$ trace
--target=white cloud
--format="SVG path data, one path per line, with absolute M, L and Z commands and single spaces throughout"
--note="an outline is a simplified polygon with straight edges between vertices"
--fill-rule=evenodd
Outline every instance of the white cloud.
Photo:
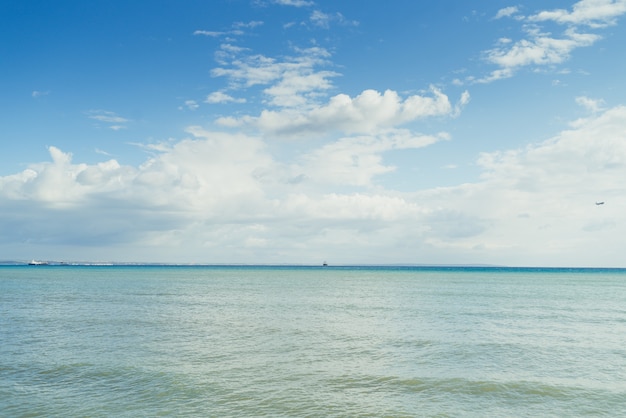
M 254 28 L 262 25 L 265 23 L 262 21 L 251 21 L 247 22 L 235 22 L 233 25 L 234 28 Z
M 429 96 L 423 95 L 412 95 L 403 100 L 396 91 L 388 90 L 382 94 L 374 90 L 366 90 L 354 98 L 344 94 L 332 97 L 327 104 L 306 110 L 289 109 L 280 111 L 263 110 L 259 117 L 227 118 L 220 119 L 216 121 L 226 126 L 251 125 L 263 131 L 279 135 L 299 137 L 303 135 L 320 134 L 336 131 L 351 133 L 370 133 L 404 124 L 420 118 L 448 115 L 455 113 L 460 107 L 455 110 L 450 103 L 447 96 L 432 86 Z M 464 105 L 469 99 L 469 95 L 466 91 L 462 96 L 459 106 Z
M 282 61 L 261 55 L 245 55 L 249 51 L 239 48 L 227 48 L 223 46 L 219 55 L 219 59 L 223 66 L 213 69 L 211 73 L 215 77 L 227 77 L 232 90 L 245 89 L 259 85 L 269 86 L 262 91 L 267 98 L 269 104 L 278 107 L 306 107 L 315 101 L 327 91 L 334 88 L 331 79 L 340 75 L 336 72 L 328 70 L 318 70 L 317 67 L 328 65 L 329 52 L 323 48 L 315 47 L 304 49 L 295 49 L 297 55 L 285 57 Z M 227 98 L 220 96 L 215 96 L 215 100 Z
M 104 155 L 110 157 L 111 155 L 111 154 L 103 150 L 96 148 L 95 151 L 98 154 Z
M 564 193 L 594 196 L 596 186 L 594 175 L 611 177 L 616 174 L 613 169 L 626 170 L 626 107 L 617 107 L 608 110 L 600 115 L 574 121 L 572 125 L 573 129 L 565 131 L 551 139 L 526 148 L 502 152 L 484 154 L 478 162 L 486 170 L 485 178 L 516 184 L 517 188 L 535 190 L 560 187 Z M 621 180 L 616 177 L 602 185 L 601 189 L 623 188 Z
M 513 76 L 516 71 L 524 67 L 530 67 L 534 70 L 543 66 L 552 66 L 561 64 L 570 58 L 573 51 L 579 48 L 591 46 L 602 38 L 600 34 L 590 32 L 591 29 L 598 29 L 615 24 L 618 17 L 626 13 L 626 0 L 582 0 L 574 4 L 571 11 L 561 9 L 541 11 L 528 17 L 519 16 L 515 19 L 524 22 L 523 30 L 527 34 L 524 38 L 516 41 L 506 38 L 499 38 L 496 47 L 484 52 L 485 60 L 500 67 L 487 76 L 479 77 L 468 77 L 467 81 L 474 83 L 487 83 Z M 566 25 L 564 32 L 559 36 L 542 31 L 540 24 L 550 21 Z M 498 11 L 495 18 L 497 19 L 517 13 L 517 7 L 508 7 Z
M 272 153 L 267 138 L 207 131 L 196 127 L 189 129 L 190 138 L 152 147 L 154 154 L 138 167 L 125 166 L 112 159 L 96 164 L 73 163 L 72 155 L 50 146 L 51 161 L 35 164 L 17 174 L 0 177 L 0 244 L 4 250 L 24 246 L 33 249 L 39 244 L 84 258 L 100 259 L 105 250 L 107 259 L 140 261 L 263 262 L 315 262 L 332 257 L 332 262 L 472 262 L 526 265 L 614 265 L 622 259 L 622 243 L 626 230 L 626 185 L 626 107 L 617 106 L 573 122 L 570 128 L 549 139 L 523 148 L 482 154 L 477 164 L 484 171 L 480 182 L 402 193 L 377 187 L 375 179 L 395 169 L 384 160 L 387 151 L 419 148 L 447 139 L 447 135 L 416 135 L 407 130 L 391 129 L 377 134 L 344 137 L 284 158 Z M 596 207 L 596 199 L 607 203 Z M 595 102 L 579 99 L 584 104 Z
M 32 97 L 36 99 L 37 98 L 49 95 L 50 93 L 50 91 L 42 91 L 34 90 L 31 94 Z
M 314 10 L 311 14 L 309 18 L 310 21 L 313 25 L 321 28 L 328 29 L 332 23 L 336 23 L 340 25 L 349 26 L 358 26 L 360 22 L 356 21 L 350 21 L 345 18 L 342 14 L 338 12 L 334 13 L 326 13 L 318 10 Z
M 468 78 L 468 81 L 475 83 L 489 83 L 495 81 L 509 78 L 514 75 L 512 68 L 504 68 L 502 69 L 494 70 L 488 75 L 482 78 L 476 79 L 472 77 Z
M 531 21 L 539 22 L 544 21 L 554 21 L 561 24 L 576 25 L 585 25 L 596 28 L 612 25 L 616 24 L 616 18 L 626 13 L 626 0 L 581 0 L 573 5 L 571 12 L 564 9 L 558 9 L 546 11 L 542 11 L 528 18 Z
M 81 199 L 82 195 L 81 187 L 76 182 L 77 174 L 87 168 L 85 164 L 77 165 L 71 165 L 71 154 L 62 153 L 58 148 L 52 146 L 48 149 L 53 162 L 34 165 L 16 176 L 3 177 L 0 183 L 1 188 L 5 193 L 5 188 L 12 192 L 8 198 L 19 200 L 32 200 L 48 204 L 54 207 L 63 207 L 75 203 Z
M 312 97 L 316 97 L 320 91 L 324 91 L 332 89 L 333 85 L 330 79 L 337 76 L 337 73 L 330 71 L 323 71 L 313 72 L 305 70 L 301 68 L 297 68 L 293 70 L 286 69 L 282 74 L 280 81 L 268 88 L 264 89 L 264 93 L 271 97 L 270 104 L 281 107 L 301 107 L 306 105 Z
M 254 174 L 255 170 L 261 170 L 272 165 L 272 158 L 264 152 L 264 143 L 258 139 L 241 135 L 229 135 L 205 131 L 194 126 L 188 130 L 196 138 L 181 141 L 170 147 L 164 147 L 162 152 L 142 165 L 134 183 L 138 188 L 145 191 L 138 194 L 145 194 L 147 200 L 159 202 L 170 205 L 186 212 L 200 211 L 207 216 L 224 216 L 231 209 L 229 205 L 238 202 L 245 205 L 244 199 L 251 203 L 264 193 Z M 148 196 L 155 187 L 161 191 L 153 196 Z
M 533 65 L 545 65 L 558 64 L 568 59 L 571 51 L 577 48 L 591 45 L 601 38 L 597 35 L 591 34 L 581 34 L 577 33 L 573 30 L 567 30 L 564 37 L 560 39 L 553 38 L 550 35 L 533 31 L 529 33 L 531 35 L 530 39 L 524 39 L 516 42 L 511 46 L 495 48 L 486 52 L 486 59 L 491 62 L 500 66 L 506 69 L 513 69 L 524 66 Z
M 314 5 L 314 1 L 304 0 L 272 0 L 272 2 L 276 4 L 289 6 L 300 7 L 304 7 Z
M 217 91 L 208 95 L 205 100 L 205 103 L 215 104 L 224 103 L 245 103 L 247 99 L 243 98 L 235 98 L 225 93 Z
M 282 134 L 281 127 L 273 127 L 275 118 L 294 116 L 302 121 L 304 115 L 313 113 L 320 108 L 320 101 L 326 97 L 327 93 L 335 88 L 332 79 L 340 75 L 335 71 L 319 68 L 330 65 L 330 54 L 325 48 L 313 47 L 304 49 L 294 48 L 295 54 L 278 59 L 258 54 L 252 54 L 249 50 L 223 43 L 216 56 L 221 65 L 210 72 L 215 77 L 224 77 L 228 79 L 228 90 L 235 91 L 261 86 L 265 103 L 280 110 L 268 109 L 259 116 L 223 117 L 216 121 L 222 126 L 233 127 L 244 125 L 254 126 L 264 131 L 272 131 Z M 236 101 L 231 96 L 223 92 L 216 92 L 208 96 L 206 101 L 210 103 L 221 103 Z M 290 124 L 291 120 L 284 123 Z
M 87 112 L 87 117 L 94 120 L 104 123 L 108 124 L 109 129 L 116 130 L 126 129 L 128 127 L 124 124 L 131 122 L 129 119 L 122 117 L 118 115 L 114 112 L 102 110 L 92 110 Z
M 210 73 L 215 77 L 227 77 L 230 82 L 230 87 L 235 90 L 260 85 L 270 85 L 263 91 L 269 97 L 272 104 L 278 106 L 295 106 L 307 103 L 310 98 L 333 87 L 330 78 L 338 76 L 336 72 L 325 70 L 317 71 L 316 67 L 328 64 L 327 60 L 330 55 L 325 49 L 317 47 L 294 50 L 298 55 L 285 58 L 282 62 L 262 55 L 241 55 L 247 51 L 242 49 L 224 48 L 223 46 L 219 59 L 224 66 L 215 68 Z
M 517 13 L 518 13 L 518 7 L 516 6 L 510 6 L 512 7 L 507 7 L 499 10 L 494 18 L 499 19 L 505 17 L 509 17 Z
M 626 107 L 616 107 L 594 117 L 576 121 L 571 130 L 564 131 L 549 140 L 520 149 L 483 154 L 478 162 L 484 172 L 482 182 L 422 191 L 415 193 L 415 200 L 429 202 L 428 228 L 421 238 L 433 248 L 453 254 L 457 257 L 489 263 L 517 265 L 584 266 L 621 266 L 620 243 L 626 231 L 626 217 L 621 209 L 626 202 L 626 189 L 622 180 L 626 174 Z M 605 206 L 595 206 L 597 200 L 607 201 Z
M 213 31 L 199 30 L 197 30 L 192 33 L 195 35 L 200 35 L 212 37 L 218 37 L 227 34 L 227 32 Z
M 410 203 L 400 197 L 387 196 L 376 194 L 371 195 L 359 193 L 344 194 L 330 193 L 322 196 L 313 198 L 304 194 L 292 194 L 285 200 L 284 205 L 287 212 L 311 219 L 322 220 L 331 220 L 333 224 L 338 223 L 356 224 L 365 221 L 371 221 L 377 223 L 391 222 L 413 218 L 421 212 L 418 205 Z
M 124 123 L 129 121 L 128 119 L 121 117 L 117 115 L 114 112 L 99 110 L 88 111 L 88 117 L 102 122 L 113 123 Z
M 604 101 L 602 100 L 591 99 L 591 98 L 584 96 L 575 97 L 576 103 L 593 113 L 596 113 L 604 109 Z
M 415 135 L 406 130 L 392 130 L 376 136 L 359 136 L 342 138 L 337 141 L 328 144 L 304 156 L 300 174 L 310 182 L 334 185 L 341 185 L 370 187 L 375 176 L 394 171 L 396 167 L 383 165 L 383 154 L 388 151 L 395 150 L 421 148 L 450 138 L 445 132 L 435 136 Z
M 459 116 L 462 110 L 470 101 L 471 97 L 469 91 L 468 92 L 467 90 L 462 93 L 460 98 L 455 107 L 453 115 L 455 117 Z
M 330 22 L 333 17 L 330 15 L 317 10 L 313 11 L 310 17 L 311 23 L 312 21 L 314 25 L 325 28 L 328 28 Z
M 186 100 L 184 103 L 186 108 L 193 111 L 198 109 L 199 107 L 198 103 L 194 100 Z
M 330 239 L 347 239 L 390 228 L 385 224 L 413 218 L 419 211 L 419 207 L 399 196 L 353 192 L 347 193 L 332 192 L 333 188 L 368 186 L 372 178 L 387 171 L 379 155 L 387 151 L 423 147 L 448 137 L 445 133 L 437 136 L 416 136 L 407 131 L 390 131 L 377 137 L 346 138 L 301 154 L 294 162 L 280 163 L 269 153 L 264 141 L 256 137 L 218 133 L 193 127 L 188 130 L 192 138 L 172 143 L 163 143 L 150 147 L 155 154 L 139 167 L 121 166 L 115 159 L 93 165 L 72 163 L 72 155 L 53 147 L 49 148 L 52 161 L 33 165 L 19 174 L 0 178 L 0 226 L 11 225 L 32 243 L 43 242 L 79 246 L 83 252 L 94 246 L 133 245 L 133 257 L 138 257 L 142 248 L 164 248 L 191 243 L 197 249 L 216 246 L 235 257 L 251 257 L 232 248 L 248 248 L 255 252 L 266 247 L 275 256 L 328 243 Z M 28 228 L 23 222 L 23 206 L 28 206 Z M 296 175 L 306 177 L 305 182 L 292 181 Z M 184 247 L 198 257 L 198 250 Z M 70 221 L 73 230 L 63 232 Z M 293 239 L 311 241 L 304 243 L 294 243 Z M 124 260 L 124 253 L 120 252 L 117 259 Z M 344 175 L 331 175 L 348 170 Z M 167 257 L 168 250 L 158 258 Z
M 193 33 L 193 35 L 198 36 L 204 36 L 216 38 L 224 36 L 234 35 L 236 36 L 245 35 L 244 29 L 253 29 L 264 24 L 264 22 L 260 21 L 251 21 L 247 22 L 234 22 L 231 26 L 232 30 L 222 31 L 196 30 Z

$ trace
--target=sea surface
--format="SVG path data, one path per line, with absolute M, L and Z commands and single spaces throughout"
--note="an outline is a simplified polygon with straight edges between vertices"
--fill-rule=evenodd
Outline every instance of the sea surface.
M 626 416 L 626 270 L 594 269 L 561 269 L 374 267 L 290 267 L 54 266 L 0 266 L 0 417 L 148 417 L 167 416 L 218 417 L 533 417 Z

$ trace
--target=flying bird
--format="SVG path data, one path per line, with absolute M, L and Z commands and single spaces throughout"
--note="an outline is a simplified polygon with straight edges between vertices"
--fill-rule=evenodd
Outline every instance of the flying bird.
M 605 202 L 603 201 L 599 202 L 596 202 L 595 205 L 604 205 Z

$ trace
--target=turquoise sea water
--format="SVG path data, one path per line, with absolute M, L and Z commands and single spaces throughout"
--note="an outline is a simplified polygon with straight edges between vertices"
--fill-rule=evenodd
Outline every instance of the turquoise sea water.
M 502 416 L 521 417 L 626 416 L 626 270 L 455 268 L 398 268 L 186 267 L 0 266 L 0 417 L 147 417 L 158 416 L 343 417 Z

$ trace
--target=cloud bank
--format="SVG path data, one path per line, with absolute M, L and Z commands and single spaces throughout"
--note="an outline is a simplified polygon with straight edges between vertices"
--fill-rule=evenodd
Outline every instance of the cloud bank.
M 393 130 L 375 135 L 349 136 L 305 151 L 294 160 L 282 160 L 271 152 L 266 140 L 260 136 L 207 131 L 196 126 L 189 129 L 190 138 L 161 147 L 139 167 L 123 166 L 113 159 L 92 165 L 73 162 L 71 154 L 50 146 L 50 161 L 35 164 L 18 173 L 0 178 L 0 226 L 4 232 L 0 245 L 6 255 L 22 245 L 56 247 L 61 254 L 72 248 L 78 258 L 98 259 L 97 253 L 106 247 L 117 248 L 118 261 L 124 261 L 128 248 L 133 248 L 133 260 L 185 262 L 291 262 L 316 263 L 323 259 L 365 263 L 384 252 L 387 256 L 375 258 L 380 262 L 445 262 L 452 248 L 461 262 L 501 263 L 505 260 L 522 265 L 527 258 L 550 265 L 585 265 L 614 259 L 626 230 L 626 191 L 622 179 L 626 177 L 626 107 L 617 106 L 572 122 L 570 128 L 543 142 L 533 143 L 526 148 L 481 154 L 477 162 L 483 173 L 480 181 L 451 187 L 405 192 L 377 188 L 372 180 L 395 169 L 385 163 L 386 151 L 419 148 L 447 139 L 447 135 L 419 137 L 406 130 Z M 604 206 L 595 206 L 595 200 L 607 201 Z

